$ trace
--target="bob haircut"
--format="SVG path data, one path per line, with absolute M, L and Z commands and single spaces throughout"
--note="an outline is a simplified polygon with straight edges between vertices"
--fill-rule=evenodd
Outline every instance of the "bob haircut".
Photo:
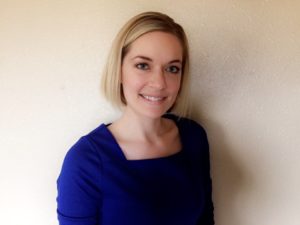
M 177 37 L 181 44 L 183 51 L 182 74 L 180 90 L 179 90 L 177 98 L 174 104 L 168 111 L 182 117 L 189 115 L 189 106 L 188 102 L 189 98 L 189 50 L 187 38 L 183 28 L 167 15 L 157 12 L 144 12 L 130 19 L 121 29 L 114 40 L 106 62 L 102 76 L 102 81 L 101 85 L 103 94 L 108 101 L 113 105 L 122 108 L 122 106 L 126 105 L 126 101 L 123 94 L 121 82 L 121 67 L 124 58 L 130 49 L 131 44 L 138 38 L 143 35 L 150 32 L 159 31 L 169 33 Z

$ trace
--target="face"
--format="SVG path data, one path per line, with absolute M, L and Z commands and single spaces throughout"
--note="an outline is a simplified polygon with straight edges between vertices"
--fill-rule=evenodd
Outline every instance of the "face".
M 182 58 L 183 52 L 181 44 L 177 37 L 169 33 L 154 31 L 143 35 L 133 42 L 130 47 L 128 52 L 123 60 L 122 67 L 122 74 L 121 79 L 124 96 L 126 100 L 126 110 L 137 114 L 141 116 L 145 116 L 153 118 L 161 117 L 165 112 L 173 106 L 179 91 L 180 87 L 182 72 Z

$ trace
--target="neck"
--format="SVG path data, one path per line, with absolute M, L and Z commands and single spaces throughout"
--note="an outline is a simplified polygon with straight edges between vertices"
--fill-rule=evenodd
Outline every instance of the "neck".
M 143 117 L 127 109 L 126 108 L 123 114 L 119 119 L 114 122 L 115 126 L 117 127 L 119 131 L 123 131 L 123 135 L 127 136 L 128 139 L 134 138 L 135 140 L 139 139 L 140 140 L 146 140 L 148 141 L 157 139 L 157 137 L 161 136 L 166 130 L 167 128 L 166 123 L 164 119 L 160 117 L 156 118 Z

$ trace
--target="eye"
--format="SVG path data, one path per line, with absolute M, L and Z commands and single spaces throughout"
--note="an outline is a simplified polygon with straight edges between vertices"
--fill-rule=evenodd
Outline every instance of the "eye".
M 135 65 L 136 68 L 142 70 L 148 70 L 149 69 L 149 65 L 146 63 L 139 63 Z
M 170 66 L 166 68 L 166 71 L 172 73 L 177 74 L 182 70 L 177 66 L 173 66 L 175 65 L 171 66 Z

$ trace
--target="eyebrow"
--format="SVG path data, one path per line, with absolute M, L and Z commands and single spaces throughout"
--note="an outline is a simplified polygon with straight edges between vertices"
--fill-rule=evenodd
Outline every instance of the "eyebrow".
M 150 58 L 145 56 L 141 56 L 140 55 L 133 57 L 132 60 L 137 59 L 137 58 L 145 60 L 153 62 L 151 61 L 154 61 Z M 176 60 L 172 60 L 169 62 L 167 63 L 178 63 L 182 64 L 182 61 L 178 59 L 174 59 Z

